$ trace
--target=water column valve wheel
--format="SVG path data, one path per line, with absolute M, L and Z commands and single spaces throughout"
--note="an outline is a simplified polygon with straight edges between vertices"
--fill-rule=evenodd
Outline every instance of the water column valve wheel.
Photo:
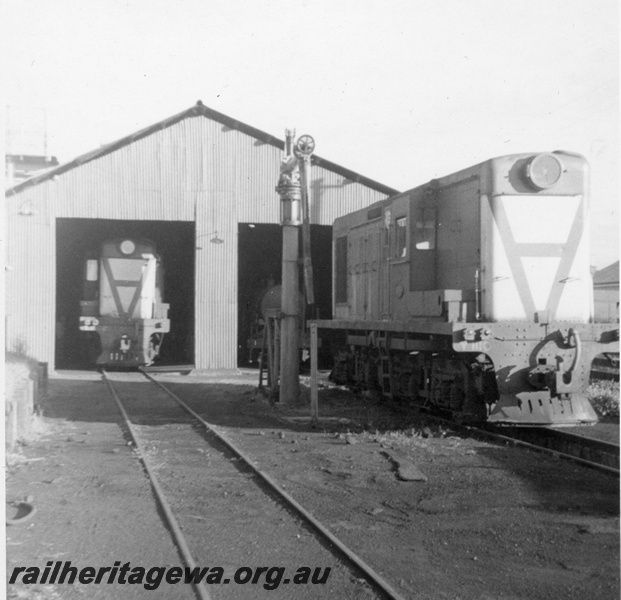
M 298 154 L 304 155 L 308 155 L 312 154 L 315 148 L 315 142 L 313 137 L 306 134 L 299 137 L 296 142 L 295 147 Z

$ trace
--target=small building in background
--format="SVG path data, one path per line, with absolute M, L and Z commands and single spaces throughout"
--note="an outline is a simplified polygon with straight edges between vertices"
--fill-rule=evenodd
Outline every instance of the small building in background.
M 41 108 L 6 106 L 5 152 L 5 188 L 10 188 L 31 177 L 43 174 L 48 170 L 59 165 L 59 161 L 48 153 L 48 138 L 46 109 Z
M 5 154 L 5 187 L 12 187 L 31 177 L 43 174 L 48 170 L 59 165 L 57 158 L 52 156 L 26 155 L 17 155 Z
M 597 271 L 593 274 L 594 300 L 594 317 L 596 322 L 619 322 L 619 270 L 620 264 L 618 261 L 604 268 Z

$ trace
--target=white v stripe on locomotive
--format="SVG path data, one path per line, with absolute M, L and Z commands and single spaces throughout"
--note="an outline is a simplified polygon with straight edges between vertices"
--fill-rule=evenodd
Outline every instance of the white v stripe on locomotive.
M 147 258 L 135 259 L 102 258 L 102 264 L 107 276 L 103 284 L 112 295 L 118 316 L 122 318 L 130 318 L 134 317 L 151 318 L 152 314 L 146 314 L 141 305 L 135 315 L 137 305 L 143 296 L 145 289 L 150 288 L 150 281 L 154 273 L 156 258 L 147 254 Z M 123 279 L 123 277 L 129 275 L 139 275 L 139 278 Z M 127 263 L 132 263 L 133 269 L 128 273 Z
M 535 319 L 536 315 L 547 320 L 578 319 L 585 322 L 589 319 L 588 306 L 579 298 L 564 302 L 560 312 L 559 307 L 564 296 L 569 300 L 576 292 L 568 285 L 573 281 L 588 280 L 589 272 L 588 257 L 581 247 L 585 234 L 584 196 L 564 197 L 532 197 L 499 195 L 488 199 L 493 217 L 493 235 L 496 251 L 488 282 L 492 286 L 491 301 L 493 306 L 490 312 L 495 320 L 518 319 Z M 576 306 L 585 307 L 580 314 L 576 314 Z M 534 241 L 538 239 L 552 240 L 545 243 Z M 540 233 L 544 230 L 551 233 L 545 236 Z
M 142 280 L 136 281 L 120 280 L 116 280 L 112 271 L 109 258 L 103 258 L 102 262 L 107 278 L 117 312 L 119 317 L 122 317 L 126 318 L 130 316 L 135 306 L 136 295 L 139 295 L 142 287 Z M 121 288 L 134 287 L 135 291 L 130 302 L 130 310 L 125 310 L 121 297 L 120 289 Z

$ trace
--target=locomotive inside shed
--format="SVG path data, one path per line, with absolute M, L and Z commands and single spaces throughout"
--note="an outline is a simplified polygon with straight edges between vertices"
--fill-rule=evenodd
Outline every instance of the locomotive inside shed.
M 103 242 L 111 238 L 122 237 L 151 239 L 156 245 L 158 254 L 164 269 L 164 299 L 170 306 L 171 331 L 167 333 L 158 358 L 161 365 L 192 364 L 194 360 L 194 257 L 195 251 L 194 222 L 130 221 L 91 219 L 57 219 L 56 244 L 56 322 L 55 369 L 93 369 L 100 350 L 96 337 L 79 331 L 80 301 L 82 300 L 85 258 L 97 256 Z
M 100 350 L 96 336 L 79 330 L 80 304 L 82 299 L 85 259 L 97 256 L 103 242 L 112 238 L 145 238 L 154 242 L 164 270 L 164 301 L 169 304 L 170 332 L 166 334 L 157 361 L 159 365 L 185 365 L 194 363 L 194 268 L 195 243 L 194 222 L 129 221 L 94 219 L 57 219 L 55 369 L 93 369 Z M 282 264 L 282 229 L 280 225 L 239 223 L 238 231 L 238 366 L 257 366 L 258 349 L 253 355 L 249 352 L 248 341 L 260 326 L 260 303 L 270 281 L 280 284 Z M 332 318 L 332 245 L 332 227 L 313 225 L 311 229 L 311 250 L 314 269 L 315 306 L 306 318 Z
M 257 360 L 262 337 L 261 333 L 262 321 L 260 311 L 261 299 L 271 285 L 280 284 L 282 268 L 282 226 L 275 224 L 261 224 L 239 223 L 238 231 L 238 366 L 257 366 Z M 307 314 L 305 318 L 332 318 L 332 226 L 311 225 L 311 254 L 313 266 L 315 304 L 311 314 Z M 302 282 L 303 273 L 300 268 L 300 277 Z

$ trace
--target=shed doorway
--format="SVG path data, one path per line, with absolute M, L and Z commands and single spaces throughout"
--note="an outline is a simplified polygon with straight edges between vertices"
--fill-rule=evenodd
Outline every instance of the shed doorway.
M 260 324 L 261 316 L 260 307 L 262 298 L 272 284 L 280 284 L 282 271 L 282 226 L 275 224 L 262 224 L 240 223 L 238 227 L 238 367 L 257 367 L 262 336 Z M 332 226 L 311 225 L 311 256 L 313 265 L 315 304 L 307 318 L 332 319 Z M 303 272 L 300 268 L 300 281 L 302 285 Z
M 79 330 L 80 302 L 82 298 L 85 263 L 86 256 L 97 256 L 103 241 L 120 237 L 149 239 L 155 243 L 164 271 L 164 302 L 169 304 L 170 333 L 166 333 L 156 365 L 177 365 L 194 364 L 194 326 L 195 222 L 163 221 L 133 221 L 86 219 L 56 219 L 56 324 L 55 369 L 93 369 L 98 353 L 97 338 Z

